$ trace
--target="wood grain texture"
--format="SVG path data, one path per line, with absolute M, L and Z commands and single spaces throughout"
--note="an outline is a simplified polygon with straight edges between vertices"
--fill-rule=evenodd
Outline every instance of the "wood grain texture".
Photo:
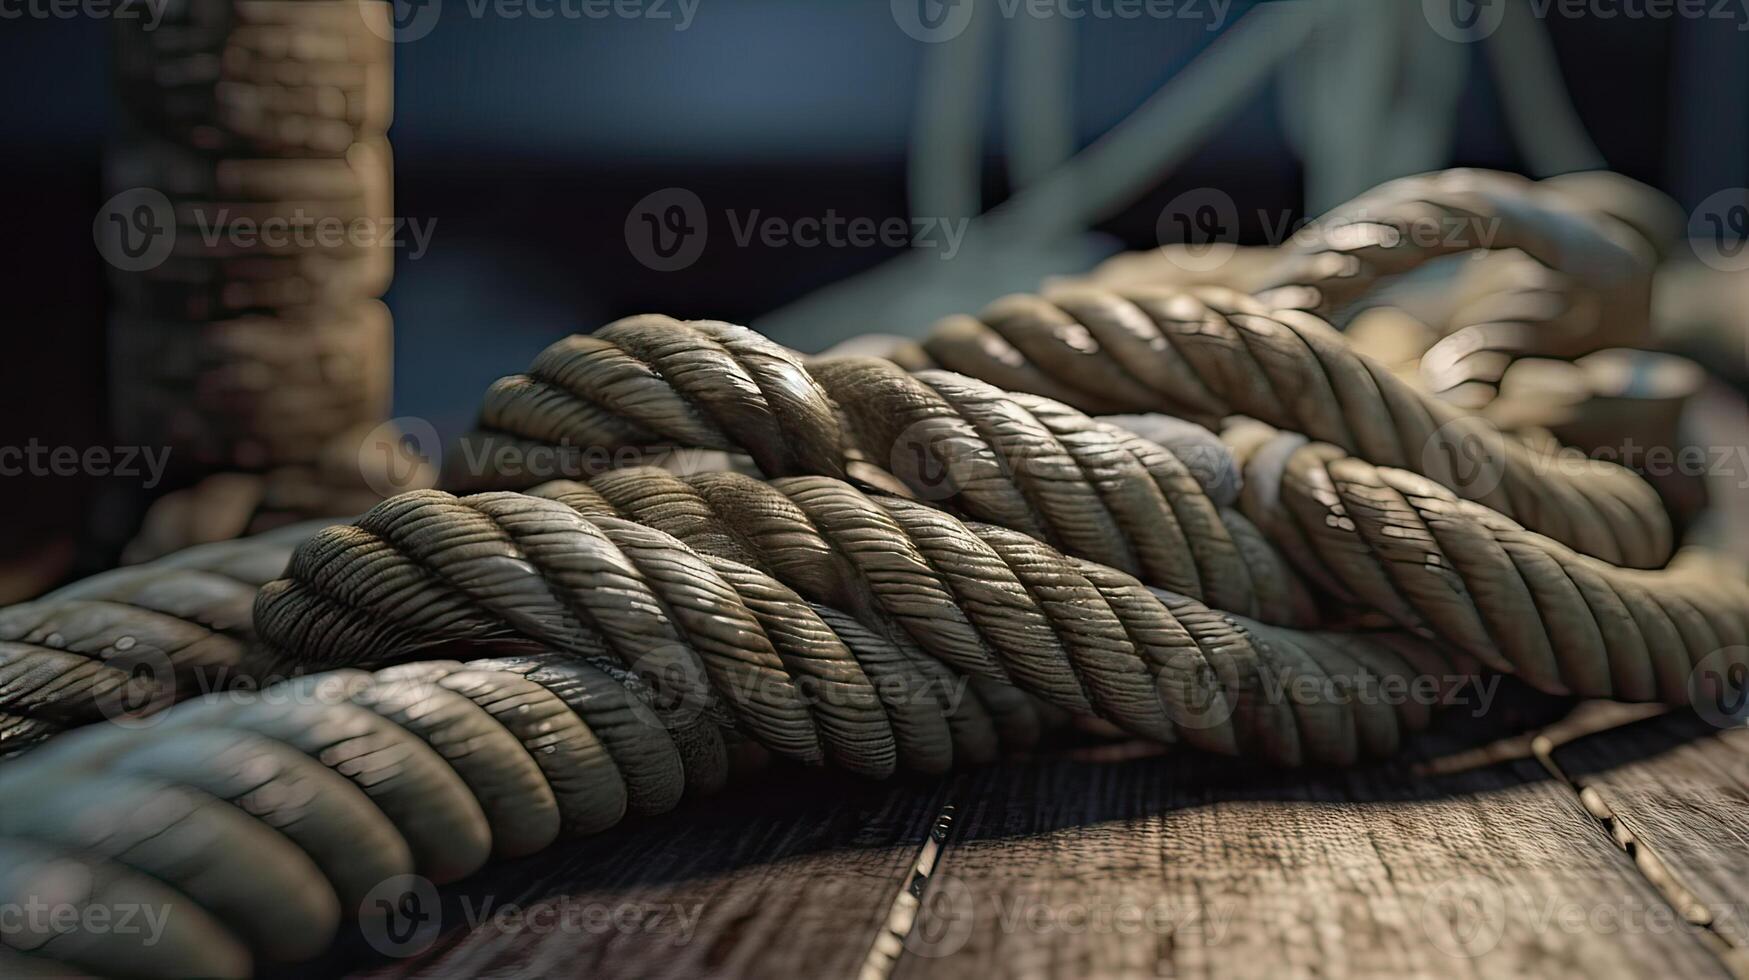
M 1515 761 L 1450 777 L 1419 778 L 1403 766 L 1301 775 L 1264 773 L 1184 756 L 1093 767 L 1067 760 L 969 773 L 949 794 L 963 803 L 961 832 L 948 849 L 896 977 L 1012 976 L 1495 976 L 1727 975 L 1724 964 L 1582 808 L 1572 790 L 1530 761 Z
M 1746 906 L 1749 876 L 1749 732 L 1721 732 L 1684 713 L 1627 723 L 1548 748 L 1554 769 L 1527 752 L 1455 772 L 1424 775 L 1427 761 L 1474 751 L 1478 733 L 1428 735 L 1401 762 L 1355 770 L 1276 770 L 1131 744 L 1075 746 L 936 779 L 872 784 L 824 772 L 775 768 L 715 799 L 696 801 L 672 814 L 502 866 L 443 892 L 442 932 L 421 955 L 399 960 L 375 955 L 356 933 L 296 976 L 776 976 L 842 977 L 1425 976 L 1741 976 L 1742 918 L 1722 914 Z M 1602 794 L 1643 851 L 1648 846 L 1714 918 L 1698 925 L 1581 799 L 1581 786 Z M 912 878 L 932 825 L 948 805 L 954 816 L 927 880 Z M 888 911 L 908 888 L 922 895 L 914 923 L 902 916 L 903 939 L 888 935 Z M 578 927 L 541 931 L 511 910 L 566 909 Z M 499 912 L 497 921 L 469 923 L 485 907 Z
M 1605 806 L 1619 842 L 1631 842 L 1635 859 L 1655 878 L 1662 874 L 1673 905 L 1696 922 L 1706 926 L 1731 948 L 1734 960 L 1744 962 L 1749 954 L 1749 728 L 1717 729 L 1693 714 L 1681 714 L 1616 730 L 1557 748 L 1551 757 L 1572 782 Z M 1637 757 L 1623 760 L 1621 748 L 1630 743 L 1637 749 Z
M 716 798 L 694 801 L 667 816 L 628 821 L 607 834 L 551 848 L 531 858 L 499 864 L 441 893 L 441 931 L 419 955 L 395 959 L 376 954 L 358 929 L 352 928 L 323 960 L 264 974 L 284 978 L 340 975 L 380 978 L 443 976 L 646 977 L 855 975 L 887 915 L 895 890 L 927 836 L 943 784 L 938 780 L 873 783 L 826 771 L 777 767 Z

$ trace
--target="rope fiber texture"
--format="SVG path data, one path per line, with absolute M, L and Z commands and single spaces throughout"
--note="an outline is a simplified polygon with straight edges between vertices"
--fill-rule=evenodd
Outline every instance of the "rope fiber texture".
M 1646 568 L 1662 566 L 1672 549 L 1669 519 L 1654 490 L 1631 471 L 1608 463 L 1550 455 L 1503 434 L 1486 421 L 1417 390 L 1350 348 L 1329 325 L 1302 311 L 1271 311 L 1246 297 L 1225 291 L 1139 293 L 1125 296 L 1094 289 L 1039 296 L 1017 295 L 998 300 L 976 317 L 956 316 L 940 323 L 924 347 L 940 365 L 1012 389 L 1035 392 L 1090 412 L 1159 411 L 1217 426 L 1228 416 L 1245 416 L 1306 435 L 1378 466 L 1414 471 L 1529 528 L 1612 564 Z
M 1173 294 L 1140 299 L 1087 291 L 1066 298 L 1010 297 L 974 319 L 951 320 L 929 343 L 929 353 L 950 366 L 1101 409 L 1166 410 L 1203 420 L 1247 415 L 1305 433 L 1260 453 L 1242 423 L 1229 427 L 1249 447 L 1241 510 L 1265 539 L 1324 594 L 1456 648 L 1493 669 L 1517 673 L 1544 691 L 1686 704 L 1693 664 L 1742 638 L 1749 595 L 1730 579 L 1702 583 L 1683 570 L 1642 571 L 1579 554 L 1571 546 L 1639 566 L 1662 565 L 1670 549 L 1668 518 L 1653 490 L 1623 468 L 1530 446 L 1407 386 L 1348 348 L 1328 326 L 1306 315 L 1269 314 L 1243 297 Z M 503 379 L 487 395 L 480 438 L 514 444 L 676 444 L 747 450 L 766 472 L 851 471 L 847 458 L 873 459 L 920 438 L 949 473 L 969 459 L 1025 457 L 1027 443 L 1006 404 L 1026 406 L 1031 419 L 1059 420 L 1047 433 L 1098 431 L 1101 424 L 1046 398 L 1011 396 L 940 371 L 909 375 L 892 365 L 857 358 L 804 362 L 738 327 L 641 316 L 553 345 L 526 374 Z M 946 485 L 960 511 L 1062 540 L 1028 517 L 1042 508 L 1002 508 L 995 494 L 972 500 L 958 480 Z M 941 490 L 942 482 L 898 450 L 891 471 L 913 491 Z M 991 467 L 989 486 L 1012 493 L 1027 469 Z M 1102 541 L 1085 538 L 1077 553 L 1099 554 Z
M 65 729 L 123 715 L 141 717 L 197 691 L 217 689 L 250 674 L 254 644 L 252 608 L 258 587 L 282 573 L 295 545 L 324 521 L 288 527 L 265 535 L 190 549 L 147 565 L 125 567 L 85 579 L 31 602 L 0 608 L 0 756 L 17 754 Z
M 642 315 L 559 341 L 538 356 L 528 373 L 498 380 L 485 396 L 480 431 L 446 458 L 445 485 L 451 489 L 519 489 L 559 474 L 531 462 L 541 446 L 572 448 L 674 446 L 746 452 L 766 476 L 822 475 L 903 493 L 1036 538 L 1070 554 L 1132 574 L 1155 586 L 1269 622 L 1303 626 L 1316 617 L 1301 585 L 1256 529 L 1229 506 L 1237 482 L 1224 477 L 1231 460 L 1216 441 L 1190 446 L 1186 460 L 1157 444 L 1042 397 L 1004 392 L 976 380 L 938 371 L 909 374 L 889 362 L 866 357 L 804 363 L 795 354 L 740 326 Z
M 1015 531 L 968 521 L 899 497 L 867 495 L 839 479 L 800 476 L 766 483 L 732 473 L 687 478 L 641 469 L 542 485 L 531 495 L 499 491 L 459 498 L 437 491 L 406 494 L 381 504 L 355 524 L 321 531 L 295 554 L 286 579 L 263 588 L 255 612 L 262 639 L 289 662 L 307 666 L 375 665 L 451 648 L 563 651 L 648 699 L 674 737 L 658 752 L 664 801 L 677 798 L 683 784 L 721 782 L 719 731 L 737 729 L 777 755 L 881 776 L 902 768 L 936 773 L 954 762 L 990 759 L 1001 740 L 1030 744 L 1042 727 L 1037 700 L 1060 711 L 1101 717 L 1136 735 L 1284 764 L 1348 762 L 1393 751 L 1403 732 L 1422 725 L 1427 707 L 1341 696 L 1377 682 L 1434 675 L 1459 684 L 1476 665 L 1401 634 L 1313 632 L 1261 625 L 1141 584 L 1122 572 L 1071 557 Z M 1336 695 L 1288 697 L 1303 677 Z M 964 676 L 974 681 L 957 703 L 942 694 Z
M 473 873 L 490 858 L 528 855 L 563 836 L 599 832 L 631 812 L 654 812 L 673 804 L 669 796 L 649 794 L 651 760 L 622 750 L 653 738 L 659 723 L 620 687 L 580 661 L 551 655 L 471 661 L 425 661 L 368 673 L 351 669 L 302 677 L 263 689 L 210 693 L 131 725 L 94 725 L 66 734 L 0 769 L 0 795 L 31 804 L 0 808 L 0 902 L 56 901 L 83 909 L 142 902 L 162 915 L 162 936 L 143 930 L 67 929 L 30 921 L 8 932 L 0 960 L 9 975 L 66 974 L 68 969 L 106 976 L 248 976 L 256 958 L 290 962 L 315 956 L 332 942 L 343 914 L 377 919 L 402 896 L 383 891 L 408 874 L 440 884 Z
M 1612 347 L 1644 347 L 1650 342 L 1652 279 L 1661 259 L 1676 242 L 1686 219 L 1674 201 L 1651 187 L 1610 172 L 1573 173 L 1537 181 L 1498 171 L 1454 169 L 1405 177 L 1382 184 L 1324 214 L 1278 247 L 1233 248 L 1220 241 L 1121 254 L 1073 282 L 1108 289 L 1221 286 L 1257 295 L 1273 306 L 1308 309 L 1346 329 L 1372 307 L 1400 307 L 1423 323 L 1415 356 L 1423 356 L 1417 384 L 1467 407 L 1478 407 L 1492 396 L 1507 365 L 1527 356 L 1568 358 Z

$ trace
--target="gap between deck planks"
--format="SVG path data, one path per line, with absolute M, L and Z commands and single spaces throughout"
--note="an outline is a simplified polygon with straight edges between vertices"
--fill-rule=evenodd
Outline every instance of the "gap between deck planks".
M 1350 771 L 1278 771 L 1184 753 L 1101 760 L 1118 749 L 1079 749 L 933 779 L 870 784 L 827 772 L 772 771 L 717 799 L 695 801 L 662 818 L 633 818 L 617 831 L 502 865 L 442 892 L 441 929 L 431 947 L 406 960 L 380 957 L 353 932 L 324 961 L 296 969 L 295 975 L 655 977 L 796 975 L 808 977 L 1109 976 L 1729 976 L 1749 939 L 1749 731 L 1720 732 L 1685 712 L 1578 736 L 1570 742 L 1440 775 L 1417 772 L 1416 762 L 1459 751 L 1449 736 L 1428 736 L 1402 761 Z M 905 937 L 890 932 L 895 899 L 908 891 L 920 898 Z M 1606 802 L 1610 820 L 1586 811 L 1577 787 Z M 1668 873 L 1663 890 L 1645 872 L 1648 850 Z M 931 856 L 927 879 L 916 878 L 922 856 Z

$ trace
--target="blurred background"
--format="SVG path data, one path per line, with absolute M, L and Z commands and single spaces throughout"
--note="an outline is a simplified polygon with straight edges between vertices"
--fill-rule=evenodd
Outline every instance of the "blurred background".
M 920 333 L 934 318 L 1161 241 L 1161 216 L 1188 192 L 1237 202 L 1232 241 L 1278 245 L 1283 230 L 1388 178 L 1459 164 L 1541 175 L 1606 166 L 1665 191 L 1689 214 L 1721 191 L 1749 184 L 1749 5 L 1366 0 L 1149 4 L 1110 0 L 621 0 L 426 0 L 393 15 L 393 216 L 407 228 L 385 300 L 394 317 L 392 415 L 425 420 L 443 440 L 466 429 L 485 387 L 561 335 L 645 310 L 750 323 L 807 352 L 868 331 Z M 0 160 L 13 238 L 0 274 L 16 327 L 8 362 L 0 445 L 115 446 L 112 364 L 105 324 L 111 299 L 92 224 L 114 192 L 101 168 L 123 128 L 113 49 L 120 7 L 0 0 L 0 124 L 8 135 Z M 0 479 L 0 565 L 15 579 L 7 598 L 116 561 L 152 500 L 196 478 L 177 474 L 148 489 L 138 478 L 86 475 Z M 849 236 L 852 218 L 875 234 Z

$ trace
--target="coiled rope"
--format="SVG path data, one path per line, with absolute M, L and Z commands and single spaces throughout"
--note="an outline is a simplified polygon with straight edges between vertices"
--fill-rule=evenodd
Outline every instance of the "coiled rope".
M 1570 354 L 1637 342 L 1647 337 L 1652 272 L 1662 249 L 1682 225 L 1675 203 L 1651 188 L 1617 175 L 1575 175 L 1536 181 L 1506 172 L 1459 168 L 1390 180 L 1329 211 L 1282 249 L 1274 285 L 1304 285 L 1320 291 L 1319 311 L 1334 315 L 1376 288 L 1382 281 L 1451 255 L 1476 250 L 1521 251 L 1557 274 L 1575 291 L 1576 315 L 1525 339 L 1527 353 Z
M 1206 419 L 1242 414 L 1286 424 L 1312 437 L 1252 455 L 1241 510 L 1324 591 L 1553 692 L 1686 703 L 1692 665 L 1742 636 L 1749 595 L 1729 581 L 1694 590 L 1683 572 L 1636 572 L 1577 554 L 1558 538 L 1643 565 L 1661 564 L 1669 549 L 1668 519 L 1652 490 L 1621 467 L 1530 448 L 1405 386 L 1350 350 L 1316 319 L 1264 315 L 1240 296 L 1223 307 L 1189 295 L 1137 299 L 1085 292 L 1068 298 L 1011 297 L 977 319 L 957 318 L 930 340 L 929 352 L 949 365 L 1120 409 L 1167 409 Z M 529 372 L 494 385 L 482 414 L 482 427 L 534 440 L 745 447 L 766 470 L 843 472 L 846 453 L 823 418 L 837 406 L 849 421 L 847 441 L 866 450 L 904 442 L 910 407 L 965 381 L 939 372 L 914 375 L 858 359 L 802 363 L 735 327 L 642 317 L 549 347 Z M 921 485 L 916 471 L 893 466 L 912 488 Z M 1462 492 L 1497 507 L 1456 505 Z M 1416 476 L 1414 462 L 1444 476 L 1444 481 Z M 776 377 L 741 365 L 783 366 Z M 1045 400 L 1021 401 L 1079 418 Z M 1466 452 L 1481 466 L 1460 475 Z M 929 421 L 967 415 L 934 412 Z
M 1460 649 L 1495 670 L 1512 672 L 1542 691 L 1635 701 L 1689 704 L 1696 666 L 1714 654 L 1740 661 L 1749 650 L 1749 587 L 1739 578 L 1707 574 L 1699 566 L 1680 562 L 1660 571 L 1621 568 L 1586 556 L 1411 472 L 1372 465 L 1333 446 L 1250 422 L 1228 428 L 1227 436 L 1244 462 L 1245 486 L 1241 505 L 1309 578 L 1345 600 L 1381 611 L 1404 628 Z
M 1214 425 L 1232 414 L 1246 416 L 1329 443 L 1375 465 L 1414 471 L 1529 528 L 1612 564 L 1644 568 L 1661 566 L 1672 550 L 1669 521 L 1654 491 L 1630 471 L 1604 462 L 1555 458 L 1504 435 L 1487 422 L 1415 389 L 1349 347 L 1328 325 L 1303 311 L 1270 311 L 1246 297 L 1218 290 L 1129 295 L 1085 290 L 1042 296 L 1019 295 L 998 300 L 976 317 L 956 316 L 940 323 L 924 348 L 942 366 L 1011 389 L 1036 392 L 1087 411 L 1161 411 Z
M 382 916 L 383 888 L 412 873 L 440 883 L 470 874 L 493 856 L 512 857 L 542 849 L 560 836 L 598 832 L 629 812 L 651 812 L 673 804 L 669 797 L 649 796 L 638 758 L 610 751 L 659 726 L 646 708 L 581 661 L 549 655 L 467 662 L 429 661 L 367 673 L 347 670 L 298 678 L 265 689 L 212 693 L 157 714 L 142 726 L 94 725 L 65 735 L 0 769 L 0 797 L 31 804 L 0 808 L 0 899 L 14 908 L 149 909 L 163 917 L 158 929 L 67 929 L 64 918 L 10 922 L 0 962 L 10 975 L 65 974 L 69 968 L 106 976 L 247 976 L 256 957 L 289 962 L 314 956 L 331 942 L 342 915 Z
M 795 354 L 740 326 L 648 316 L 622 320 L 590 336 L 574 335 L 547 348 L 527 373 L 499 380 L 487 391 L 480 432 L 446 458 L 445 485 L 452 489 L 521 488 L 559 474 L 528 462 L 541 449 L 669 445 L 746 452 L 767 477 L 815 474 L 905 491 L 976 519 L 1016 530 L 1069 553 L 1138 576 L 1150 584 L 1227 609 L 1279 624 L 1306 624 L 1314 615 L 1292 574 L 1246 519 L 1227 506 L 1237 482 L 1224 476 L 1231 463 L 1219 443 L 1196 447 L 1187 461 L 1161 446 L 1044 398 L 1004 392 L 984 383 L 944 372 L 909 373 L 878 359 L 835 359 L 804 364 Z
M 901 766 L 933 772 L 951 762 L 949 731 L 987 758 L 1002 727 L 1034 738 L 1038 727 L 1022 691 L 1068 712 L 1098 715 L 1137 735 L 1287 763 L 1351 761 L 1393 749 L 1405 727 L 1397 705 L 1280 697 L 1282 686 L 1305 676 L 1348 692 L 1376 677 L 1467 677 L 1469 670 L 1424 642 L 1388 634 L 1320 633 L 1263 626 L 1143 585 L 1125 573 L 1071 557 L 1015 531 L 958 519 L 910 500 L 865 494 L 831 477 L 796 477 L 766 483 L 730 473 L 684 478 L 645 469 L 544 485 L 533 495 L 496 492 L 458 498 L 436 491 L 402 494 L 350 525 L 321 531 L 296 553 L 286 579 L 263 588 L 255 614 L 263 639 L 291 662 L 313 666 L 377 664 L 449 647 L 563 650 L 649 697 L 675 735 L 660 781 L 672 797 L 695 778 L 715 786 L 721 753 L 713 733 L 732 726 L 778 755 L 879 775 Z M 918 718 L 918 694 L 960 675 L 990 682 L 944 717 Z
M 295 545 L 326 521 L 292 526 L 252 538 L 194 548 L 151 564 L 118 569 L 85 579 L 31 602 L 0 608 L 0 755 L 15 754 L 67 728 L 115 717 L 146 715 L 192 693 L 222 687 L 250 674 L 254 635 L 251 613 L 257 588 L 282 573 Z
M 1347 329 L 1371 308 L 1401 306 L 1420 320 L 1415 357 L 1424 357 L 1415 382 L 1463 407 L 1478 407 L 1491 396 L 1508 364 L 1527 356 L 1568 358 L 1612 347 L 1642 347 L 1651 339 L 1651 294 L 1654 271 L 1686 220 L 1674 202 L 1656 190 L 1617 174 L 1598 172 L 1569 174 L 1537 181 L 1494 170 L 1453 169 L 1392 180 L 1332 209 L 1277 247 L 1247 247 L 1222 256 L 1219 242 L 1127 253 L 1107 261 L 1077 283 L 1115 290 L 1218 285 L 1253 294 L 1274 308 L 1304 308 Z M 1407 340 L 1395 335 L 1393 350 Z

